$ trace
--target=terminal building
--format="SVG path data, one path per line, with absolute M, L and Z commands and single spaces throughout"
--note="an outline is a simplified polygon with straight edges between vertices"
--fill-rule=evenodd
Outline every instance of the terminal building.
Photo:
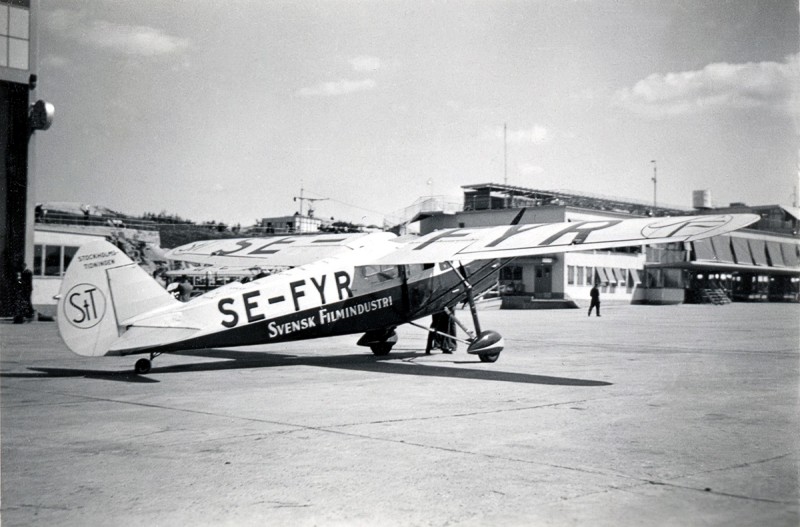
M 739 204 L 714 209 L 708 206 L 707 194 L 700 194 L 694 209 L 656 207 L 642 203 L 574 193 L 538 190 L 501 184 L 488 183 L 463 186 L 464 195 L 461 210 L 424 205 L 411 221 L 419 221 L 421 234 L 449 228 L 507 225 L 524 209 L 520 224 L 581 221 L 655 216 L 660 217 L 696 214 L 753 213 L 760 215 L 762 219 L 747 229 L 697 242 L 563 253 L 516 259 L 500 270 L 497 291 L 506 309 L 573 307 L 588 305 L 589 291 L 594 283 L 599 284 L 603 303 L 665 304 L 743 301 L 798 302 L 800 298 L 800 210 L 778 205 L 754 206 Z

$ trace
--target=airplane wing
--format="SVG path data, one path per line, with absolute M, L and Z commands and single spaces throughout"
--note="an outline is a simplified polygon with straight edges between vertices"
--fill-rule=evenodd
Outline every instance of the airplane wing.
M 751 214 L 730 214 L 658 218 L 591 220 L 593 221 L 517 225 L 482 228 L 459 228 L 436 231 L 406 244 L 394 251 L 367 264 L 372 265 L 399 265 L 433 263 L 445 261 L 465 261 L 517 257 L 638 245 L 690 241 L 727 233 L 747 226 L 758 220 L 759 216 Z
M 373 233 L 303 235 L 277 236 L 262 238 L 240 238 L 194 242 L 170 250 L 165 254 L 168 259 L 198 264 L 232 267 L 238 267 L 245 270 L 255 267 L 295 267 L 357 249 L 372 244 L 384 243 L 396 237 L 390 233 Z

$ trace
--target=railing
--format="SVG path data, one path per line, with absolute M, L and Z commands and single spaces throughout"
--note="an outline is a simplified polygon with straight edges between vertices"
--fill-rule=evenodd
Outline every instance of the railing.
M 127 218 L 106 216 L 86 215 L 82 216 L 73 214 L 56 212 L 48 212 L 48 213 L 35 216 L 35 223 L 42 224 L 72 225 L 83 226 L 97 226 L 121 228 L 128 228 L 146 230 L 157 230 L 157 224 L 152 221 L 133 218 Z

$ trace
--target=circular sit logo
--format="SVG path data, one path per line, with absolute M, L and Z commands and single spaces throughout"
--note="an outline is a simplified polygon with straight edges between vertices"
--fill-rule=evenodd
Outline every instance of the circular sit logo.
M 81 329 L 87 329 L 93 327 L 99 323 L 105 315 L 106 307 L 106 300 L 101 290 L 95 286 L 90 284 L 78 284 L 71 288 L 67 294 L 63 305 L 64 315 L 69 322 L 74 326 Z

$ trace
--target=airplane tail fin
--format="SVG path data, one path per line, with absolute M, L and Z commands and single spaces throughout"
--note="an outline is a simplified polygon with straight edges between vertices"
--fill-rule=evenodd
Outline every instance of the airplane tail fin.
M 179 302 L 116 246 L 104 241 L 99 241 L 82 246 L 75 255 L 63 279 L 59 293 L 57 317 L 59 332 L 63 340 L 74 353 L 85 356 L 99 356 L 106 355 L 114 342 L 126 331 L 125 321 L 146 312 Z

